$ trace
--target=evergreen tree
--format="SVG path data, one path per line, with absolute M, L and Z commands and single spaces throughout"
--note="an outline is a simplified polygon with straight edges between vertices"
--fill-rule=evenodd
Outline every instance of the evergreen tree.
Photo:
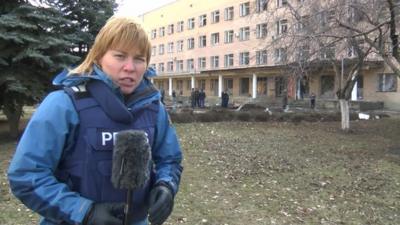
M 63 26 L 67 26 L 72 23 L 66 19 L 57 11 L 51 8 L 45 7 L 36 7 L 32 5 L 27 1 L 21 1 L 9 0 L 3 2 L 0 8 L 0 107 L 7 117 L 9 125 L 11 137 L 17 137 L 19 120 L 23 112 L 23 105 L 31 105 L 39 101 L 48 89 L 51 77 L 58 70 L 71 64 L 76 62 L 79 58 L 70 54 L 71 42 L 76 39 L 72 36 L 63 34 Z
M 117 5 L 114 0 L 46 0 L 46 3 L 52 7 L 60 11 L 66 19 L 72 21 L 72 24 L 65 28 L 65 32 L 72 35 L 80 38 L 79 40 L 74 42 L 74 54 L 83 58 L 94 41 L 95 37 L 108 18 L 113 15 Z

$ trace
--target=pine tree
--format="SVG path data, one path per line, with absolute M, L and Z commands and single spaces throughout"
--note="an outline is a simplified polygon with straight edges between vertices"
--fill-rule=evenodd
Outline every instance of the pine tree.
M 74 42 L 74 54 L 83 58 L 92 45 L 97 34 L 108 18 L 112 16 L 117 6 L 114 0 L 46 0 L 45 2 L 52 7 L 60 11 L 64 16 L 64 17 L 72 22 L 71 26 L 66 27 L 65 32 L 74 36 L 79 37 L 79 40 Z
M 59 12 L 51 8 L 34 6 L 27 1 L 20 1 L 10 0 L 4 2 L 0 7 L 0 105 L 9 122 L 10 136 L 14 138 L 18 136 L 18 125 L 22 114 L 24 105 L 32 105 L 40 100 L 49 87 L 51 77 L 58 70 L 71 64 L 76 62 L 79 58 L 70 54 L 72 43 L 77 38 L 71 35 L 65 35 L 63 32 L 65 26 L 70 26 L 72 22 L 62 17 Z

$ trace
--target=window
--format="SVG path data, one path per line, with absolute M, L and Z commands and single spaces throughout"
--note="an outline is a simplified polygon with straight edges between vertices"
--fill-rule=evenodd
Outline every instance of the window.
M 184 21 L 179 21 L 177 24 L 177 32 L 182 32 L 184 29 Z
M 233 79 L 231 78 L 225 78 L 224 81 L 224 89 L 228 91 L 228 93 L 232 93 L 233 87 Z
M 155 39 L 156 37 L 156 33 L 157 33 L 156 29 L 152 29 L 154 30 L 151 30 L 151 39 Z
M 176 89 L 179 90 L 180 93 L 182 93 L 183 89 L 183 80 L 177 80 L 176 83 Z
M 173 53 L 174 49 L 174 43 L 173 42 L 169 42 L 168 45 L 167 53 L 168 52 L 169 53 Z
M 299 22 L 295 24 L 295 30 L 296 32 L 300 32 L 304 31 L 306 26 L 308 26 L 309 20 L 309 16 L 302 16 L 300 21 Z
M 160 44 L 159 47 L 159 55 L 163 55 L 164 53 L 164 44 Z
M 194 59 L 187 59 L 187 70 L 190 71 L 194 71 Z
M 282 20 L 277 21 L 277 35 L 281 35 L 287 33 L 288 24 L 286 23 L 288 23 L 286 19 L 282 19 Z
M 195 27 L 195 19 L 194 18 L 190 18 L 189 20 L 188 18 L 188 30 L 194 29 Z
M 227 7 L 229 8 L 225 8 L 224 13 L 224 20 L 233 20 L 234 14 L 234 7 Z
M 239 15 L 242 17 L 246 16 L 250 14 L 250 2 L 248 2 L 240 4 L 240 8 Z
M 213 46 L 219 44 L 219 33 L 212 33 L 211 36 L 211 45 Z
M 198 59 L 198 68 L 201 69 L 206 69 L 206 58 L 205 57 L 201 57 L 199 58 Z
M 279 76 L 280 77 L 275 77 L 275 95 L 278 97 L 282 97 L 284 93 L 284 92 L 287 88 L 287 79 L 285 77 Z
M 211 68 L 218 68 L 219 66 L 219 56 L 211 56 L 210 58 L 211 64 Z
M 250 36 L 250 27 L 242 27 L 241 29 L 240 27 L 239 36 L 239 40 L 242 41 L 249 40 Z
M 203 36 L 199 36 L 199 48 L 207 47 L 206 46 L 206 35 L 201 35 Z
M 275 63 L 278 64 L 286 61 L 287 53 L 286 49 L 284 48 L 279 48 L 275 49 Z
M 396 92 L 397 90 L 397 76 L 394 74 L 378 74 L 378 91 L 383 92 Z
M 239 65 L 249 65 L 250 60 L 249 57 L 249 52 L 242 52 L 240 53 L 239 54 Z
M 187 41 L 188 50 L 189 49 L 194 49 L 194 38 L 189 38 Z
M 347 57 L 355 57 L 356 56 L 356 52 L 354 46 L 351 46 L 347 48 Z
M 234 55 L 232 54 L 226 54 L 224 57 L 224 66 L 227 67 L 232 67 L 234 64 Z
M 211 12 L 211 15 L 212 23 L 218 23 L 220 19 L 220 14 L 219 10 L 218 10 Z
M 198 80 L 198 88 L 204 90 L 205 90 L 206 86 L 205 83 L 206 85 L 206 80 L 202 79 Z
M 280 7 L 286 6 L 288 4 L 287 0 L 277 0 L 277 6 Z
M 305 46 L 301 46 L 298 48 L 297 55 L 297 60 L 300 61 L 304 61 L 309 59 L 310 55 L 310 49 L 309 45 L 303 45 Z
M 169 72 L 173 72 L 173 66 L 174 68 L 173 63 L 173 61 L 168 61 L 167 64 L 167 71 Z
M 234 32 L 233 30 L 229 30 L 224 32 L 225 33 L 224 42 L 227 43 L 231 43 L 233 42 Z
M 261 51 L 256 51 L 256 64 L 259 65 L 267 64 L 267 50 L 259 50 Z
M 324 27 L 328 27 L 329 23 L 333 21 L 334 21 L 335 17 L 335 11 L 333 10 L 324 10 L 317 14 L 317 19 L 319 22 L 321 27 L 326 28 Z
M 159 63 L 158 66 L 158 72 L 160 73 L 164 72 L 164 63 Z
M 256 0 L 256 12 L 259 13 L 263 11 L 266 11 L 267 9 L 267 0 Z
M 265 38 L 267 35 L 267 23 L 263 23 L 261 24 L 257 24 L 256 27 L 256 38 Z
M 161 37 L 165 36 L 165 27 L 160 27 L 159 30 L 159 36 Z
M 177 60 L 176 63 L 176 71 L 178 72 L 182 72 L 183 70 L 183 60 Z
M 240 78 L 239 86 L 240 94 L 240 95 L 247 96 L 250 94 L 249 89 L 250 83 L 250 79 L 248 78 Z
M 205 14 L 201 15 L 199 17 L 199 27 L 202 27 L 206 25 L 207 23 L 207 15 Z
M 212 92 L 214 96 L 218 96 L 218 79 L 211 79 L 210 82 L 210 89 Z
M 326 75 L 324 75 L 320 77 L 320 97 L 323 98 L 331 98 L 335 96 L 334 87 L 334 80 L 335 80 L 334 76 Z
M 183 47 L 184 41 L 182 40 L 178 40 L 176 44 L 177 46 L 177 52 L 182 52 L 183 51 Z
M 359 9 L 361 8 L 357 8 L 349 6 L 348 9 L 348 13 L 347 11 L 348 15 L 348 22 L 352 23 L 356 23 L 361 21 L 363 18 L 363 14 L 362 10 Z
M 169 26 L 168 24 L 168 34 L 170 35 L 174 33 L 174 24 L 170 24 Z
M 267 96 L 268 86 L 268 78 L 266 77 L 257 77 L 257 95 L 262 96 Z
M 322 48 L 320 52 L 321 52 L 321 59 L 331 59 L 335 58 L 335 48 L 331 46 L 327 46 L 327 47 Z
M 155 56 L 156 54 L 156 46 L 152 46 L 151 55 L 151 56 Z

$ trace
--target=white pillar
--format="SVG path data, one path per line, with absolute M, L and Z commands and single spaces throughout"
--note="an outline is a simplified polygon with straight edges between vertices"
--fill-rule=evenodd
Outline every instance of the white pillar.
M 173 87 L 172 83 L 172 79 L 170 76 L 169 81 L 169 93 L 168 93 L 170 97 L 172 94 L 172 87 L 173 89 L 172 85 Z
M 218 78 L 218 97 L 222 97 L 221 94 L 223 90 L 223 82 L 222 75 L 219 75 Z
M 152 78 L 150 79 L 151 83 L 155 84 L 154 83 L 154 78 Z
M 354 86 L 352 90 L 351 96 L 351 100 L 357 100 L 357 83 L 359 82 L 355 82 Z
M 252 81 L 252 98 L 256 98 L 257 96 L 257 75 L 255 74 L 253 74 Z
M 191 77 L 191 87 L 192 89 L 195 88 L 195 79 L 193 75 Z

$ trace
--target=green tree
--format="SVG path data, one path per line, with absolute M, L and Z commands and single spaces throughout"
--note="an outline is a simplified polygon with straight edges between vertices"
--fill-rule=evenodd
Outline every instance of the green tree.
M 95 37 L 108 18 L 112 16 L 117 6 L 114 0 L 45 0 L 46 4 L 60 11 L 64 16 L 64 17 L 72 22 L 69 26 L 65 27 L 65 32 L 79 38 L 79 40 L 74 42 L 74 49 L 73 47 L 74 54 L 80 57 L 84 57 L 94 41 Z
M 0 106 L 8 120 L 10 132 L 10 136 L 16 138 L 18 135 L 18 125 L 23 112 L 23 105 L 32 105 L 40 100 L 49 87 L 51 75 L 62 68 L 76 62 L 79 58 L 70 54 L 72 36 L 63 34 L 63 27 L 72 23 L 66 19 L 57 11 L 51 8 L 33 6 L 27 1 L 21 1 L 9 0 L 2 3 L 0 7 Z

